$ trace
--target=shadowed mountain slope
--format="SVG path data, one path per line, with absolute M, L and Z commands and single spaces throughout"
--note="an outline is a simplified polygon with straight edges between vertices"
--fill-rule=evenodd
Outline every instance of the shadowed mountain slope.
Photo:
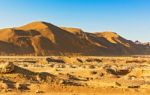
M 0 31 L 0 54 L 3 55 L 94 55 L 120 55 L 141 54 L 150 54 L 150 47 L 147 45 L 140 44 L 136 44 L 133 42 L 129 40 L 127 40 L 119 35 L 113 32 L 107 32 L 91 33 L 85 32 L 80 29 L 76 28 L 58 27 L 52 24 L 44 22 L 32 22 L 32 23 L 19 27 L 14 28 L 2 29 Z

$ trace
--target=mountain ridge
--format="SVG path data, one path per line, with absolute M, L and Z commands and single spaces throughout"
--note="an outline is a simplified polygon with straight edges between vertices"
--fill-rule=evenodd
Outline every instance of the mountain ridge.
M 118 34 L 117 33 L 108 31 L 109 32 L 102 32 L 90 33 L 86 32 L 81 29 L 77 28 L 59 27 L 47 22 L 37 21 L 39 22 L 33 22 L 19 27 L 3 29 L 0 29 L 0 55 L 44 55 L 42 56 L 49 55 L 85 55 L 89 56 L 108 55 L 123 55 L 144 54 L 150 54 L 150 46 L 146 44 L 147 45 L 141 44 L 137 44 L 132 41 L 128 40 L 124 38 Z

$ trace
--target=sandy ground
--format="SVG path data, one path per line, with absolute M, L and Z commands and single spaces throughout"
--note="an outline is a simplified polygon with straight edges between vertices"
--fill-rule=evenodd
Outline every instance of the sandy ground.
M 119 57 L 94 57 L 90 56 L 88 57 L 84 56 L 72 57 L 53 56 L 39 57 L 12 57 L 6 56 L 8 57 L 0 57 L 0 64 L 5 64 L 9 62 L 15 66 L 11 72 L 4 72 L 6 73 L 1 72 L 0 77 L 0 95 L 149 95 L 150 91 L 150 56 L 141 56 Z M 5 67 L 0 65 L 0 70 Z M 8 71 L 11 67 L 7 68 Z

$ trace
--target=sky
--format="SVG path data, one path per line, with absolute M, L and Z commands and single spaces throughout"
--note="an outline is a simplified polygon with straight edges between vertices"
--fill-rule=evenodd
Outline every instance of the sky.
M 123 37 L 127 39 L 135 41 L 136 40 L 143 41 L 141 42 L 146 42 L 150 41 L 150 0 L 0 0 L 0 28 L 7 28 L 12 27 L 21 26 L 34 21 L 46 21 L 58 26 L 72 27 L 81 28 L 85 31 L 88 32 L 96 32 L 107 31 L 111 31 L 115 32 L 119 34 Z

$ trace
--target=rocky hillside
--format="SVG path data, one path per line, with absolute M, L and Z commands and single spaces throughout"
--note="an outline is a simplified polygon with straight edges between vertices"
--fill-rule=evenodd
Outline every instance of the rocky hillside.
M 127 40 L 119 35 L 113 32 L 107 32 L 91 33 L 85 32 L 80 29 L 75 28 L 59 27 L 56 26 L 52 24 L 44 22 L 34 22 L 20 27 L 3 29 L 0 30 L 0 55 L 94 55 L 120 55 L 141 54 L 150 54 L 150 47 L 149 45 L 137 44 L 129 40 Z

